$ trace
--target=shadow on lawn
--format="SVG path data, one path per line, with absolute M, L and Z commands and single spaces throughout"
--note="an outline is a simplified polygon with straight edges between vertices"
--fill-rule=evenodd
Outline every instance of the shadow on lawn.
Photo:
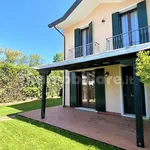
M 22 104 L 17 104 L 6 106 L 8 107 L 16 109 L 20 111 L 21 112 L 29 111 L 39 109 L 41 108 L 41 101 L 39 100 L 35 100 L 35 101 L 20 103 Z M 47 99 L 46 103 L 46 107 L 51 107 L 61 105 L 61 98 L 56 98 L 54 99 Z
M 30 124 L 35 125 L 38 127 L 43 128 L 47 130 L 58 134 L 68 138 L 75 141 L 85 145 L 95 146 L 97 149 L 106 150 L 120 150 L 118 149 L 122 150 L 121 149 L 107 144 L 99 142 L 100 141 L 93 140 L 83 136 L 81 136 L 75 133 L 68 131 L 58 128 L 52 126 L 45 123 L 44 123 L 34 120 L 27 118 L 17 115 L 16 114 L 16 119 L 22 121 L 23 121 Z

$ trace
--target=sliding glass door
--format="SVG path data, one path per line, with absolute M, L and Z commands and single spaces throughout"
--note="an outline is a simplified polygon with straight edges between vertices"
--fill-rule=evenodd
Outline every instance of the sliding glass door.
M 82 101 L 81 105 L 82 107 L 91 108 L 95 108 L 95 72 L 93 71 L 89 72 L 83 72 L 82 75 Z

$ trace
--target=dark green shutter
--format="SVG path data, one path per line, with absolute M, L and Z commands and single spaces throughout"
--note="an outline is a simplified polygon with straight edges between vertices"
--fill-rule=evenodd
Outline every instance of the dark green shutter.
M 82 102 L 82 72 L 76 72 L 77 82 L 77 98 L 78 106 L 81 106 Z
M 105 112 L 106 110 L 105 94 L 105 74 L 104 69 L 98 69 L 100 70 L 96 70 L 95 73 L 95 89 L 96 105 L 96 110 L 98 111 Z
M 89 25 L 89 39 L 90 47 L 89 45 L 90 49 L 89 53 L 92 54 L 93 54 L 93 24 L 92 21 Z
M 73 107 L 77 107 L 78 106 L 77 93 L 76 77 L 76 73 L 75 72 L 71 72 L 70 75 L 70 106 Z
M 77 107 L 81 104 L 82 94 L 82 84 L 81 80 L 82 74 L 81 72 L 71 72 L 70 75 L 70 106 L 73 107 Z
M 81 47 L 80 49 L 81 43 L 81 30 L 79 29 L 77 29 L 73 32 L 75 32 L 74 35 L 75 37 L 74 38 L 75 42 L 74 40 L 75 46 L 75 58 L 76 58 L 81 56 Z
M 147 10 L 146 5 L 146 1 L 141 1 L 143 2 L 138 3 L 137 8 L 138 14 L 139 28 L 143 28 L 148 26 Z M 141 29 L 139 35 L 140 33 L 140 43 L 145 43 L 149 41 L 148 30 L 149 29 L 144 28 L 146 29 Z
M 123 47 L 122 46 L 122 37 L 120 36 L 116 36 L 121 34 L 121 22 L 120 24 L 121 20 L 120 22 L 120 16 L 119 12 L 115 12 L 117 13 L 112 14 L 112 24 L 113 36 L 113 40 L 112 38 L 113 42 L 113 48 L 115 49 Z

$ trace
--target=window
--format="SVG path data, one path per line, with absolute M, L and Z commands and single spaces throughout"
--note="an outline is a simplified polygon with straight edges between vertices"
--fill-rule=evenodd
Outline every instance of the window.
M 137 10 L 136 9 L 129 12 L 125 13 L 121 15 L 121 23 L 122 35 L 123 33 L 122 38 L 122 43 L 123 47 L 135 45 L 140 43 L 139 32 L 138 17 Z
M 82 56 L 85 56 L 89 54 L 89 44 L 88 46 L 89 42 L 89 28 L 85 28 L 87 29 L 84 29 L 80 32 L 82 32 L 82 43 L 81 41 L 82 49 Z

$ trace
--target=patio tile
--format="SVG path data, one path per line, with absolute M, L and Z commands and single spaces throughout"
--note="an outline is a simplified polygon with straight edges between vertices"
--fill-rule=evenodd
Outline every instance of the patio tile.
M 136 145 L 136 138 L 135 121 L 134 119 L 111 115 L 92 112 L 83 111 L 74 109 L 69 107 L 63 108 L 60 106 L 56 107 L 46 108 L 46 115 L 45 119 L 42 120 L 40 117 L 40 110 L 38 110 L 22 113 L 20 115 L 36 120 L 64 129 L 96 140 L 116 146 L 122 148 L 130 150 L 139 150 L 143 148 L 138 148 Z M 146 147 L 145 150 L 150 150 L 150 125 L 149 121 L 144 123 L 145 137 L 145 143 Z

